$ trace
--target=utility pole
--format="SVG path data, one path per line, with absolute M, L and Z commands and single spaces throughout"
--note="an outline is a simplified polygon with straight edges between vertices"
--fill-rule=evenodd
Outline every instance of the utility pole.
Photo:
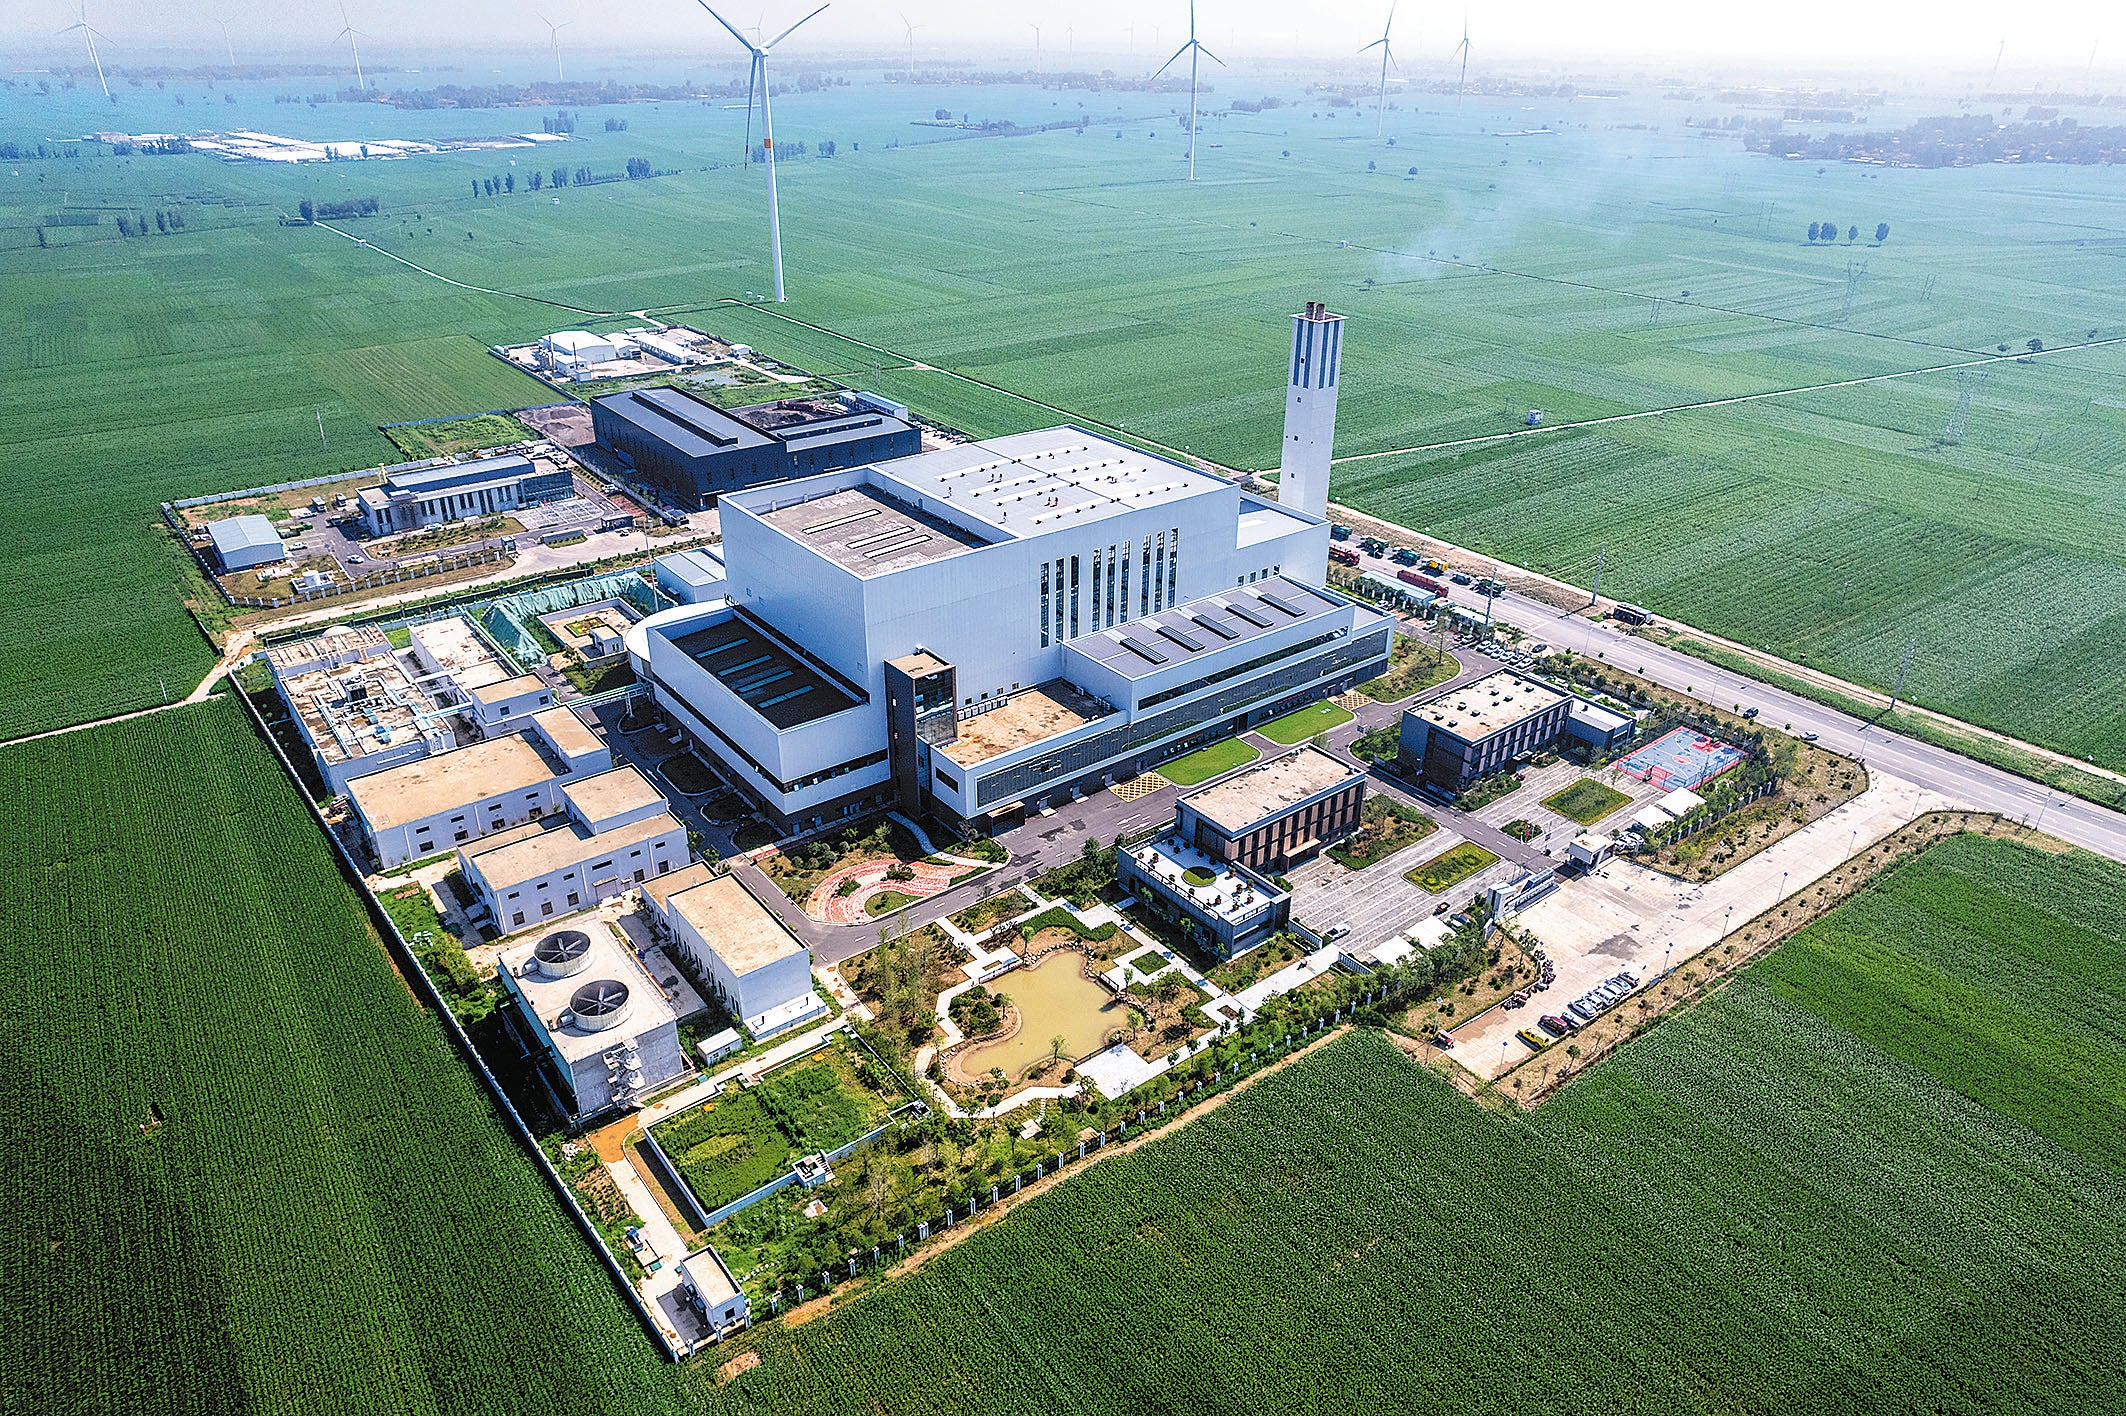
M 329 444 L 326 439 L 325 429 L 322 420 L 322 409 L 319 407 L 314 409 L 321 441 L 321 446 L 329 450 Z
M 1916 636 L 1909 639 L 1903 658 L 1889 705 L 1885 715 L 1893 713 L 1900 697 L 1910 663 L 1916 644 Z
M 1598 552 L 1598 560 L 1589 604 L 1592 606 L 1598 603 L 1599 599 L 1600 582 L 1602 577 L 1606 560 L 1606 536 Z

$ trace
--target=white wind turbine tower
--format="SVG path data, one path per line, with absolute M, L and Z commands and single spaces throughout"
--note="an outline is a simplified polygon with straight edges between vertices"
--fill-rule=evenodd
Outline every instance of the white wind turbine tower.
M 1467 13 L 1465 11 L 1463 35 L 1454 52 L 1460 56 L 1460 75 L 1457 94 L 1457 112 L 1461 112 L 1463 96 L 1466 90 L 1466 80 L 1470 49 Z
M 550 32 L 550 43 L 556 67 L 557 82 L 565 82 L 562 60 L 558 46 L 558 33 L 560 29 L 568 27 L 575 22 L 565 21 L 557 24 L 540 15 L 541 22 L 547 26 Z
M 830 6 L 823 4 L 793 24 L 773 39 L 760 44 L 753 42 L 703 0 L 696 1 L 746 48 L 751 56 L 749 87 L 747 151 L 750 155 L 750 122 L 754 92 L 758 94 L 764 133 L 763 148 L 767 182 L 771 260 L 775 302 L 780 303 L 786 300 L 783 269 L 767 59 L 767 53 L 797 29 Z
M 226 21 L 218 19 L 217 22 L 223 34 L 229 63 L 232 68 L 236 65 L 233 50 L 233 41 Z
M 1037 81 L 1041 77 L 1042 61 L 1041 38 L 1041 27 L 1037 24 L 1030 24 L 1035 40 L 1035 66 Z
M 343 29 L 334 39 L 345 38 L 350 43 L 350 48 L 357 74 L 358 90 L 366 90 L 366 84 L 360 62 L 356 38 L 362 33 L 352 26 L 343 2 L 341 7 L 343 15 Z
M 104 97 L 108 100 L 112 98 L 95 44 L 100 32 L 88 23 L 86 17 L 85 0 L 82 0 L 79 22 L 60 30 L 59 34 L 81 32 L 86 40 L 88 53 L 96 70 Z
M 908 52 L 908 73 L 912 80 L 916 72 L 915 62 L 914 37 L 917 30 L 923 27 L 909 22 L 904 13 L 900 17 L 904 26 L 906 40 Z
M 1190 0 L 1189 15 L 1189 39 L 1151 76 L 1155 80 L 1169 68 L 1184 54 L 1190 55 L 1190 85 L 1191 101 L 1188 156 L 1188 180 L 1195 181 L 1195 164 L 1197 113 L 1198 57 L 1206 57 L 1224 68 L 1224 62 L 1200 43 L 1196 37 L 1194 0 Z
M 1361 48 L 1360 54 L 1377 47 L 1381 50 L 1381 67 L 1377 105 L 1376 136 L 1380 136 L 1384 128 L 1385 84 L 1392 61 L 1392 52 L 1390 41 L 1395 7 L 1392 3 L 1381 38 Z

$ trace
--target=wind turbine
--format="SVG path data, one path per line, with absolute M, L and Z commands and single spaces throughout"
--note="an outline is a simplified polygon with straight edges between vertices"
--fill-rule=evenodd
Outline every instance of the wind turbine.
M 775 302 L 780 303 L 786 300 L 782 258 L 769 85 L 767 71 L 767 53 L 795 31 L 830 6 L 823 4 L 793 24 L 773 39 L 760 44 L 753 42 L 703 0 L 696 1 L 751 54 L 747 119 L 747 151 L 750 155 L 750 123 L 754 92 L 758 94 L 764 133 L 763 149 L 766 169 L 771 258 Z
M 1377 47 L 1381 50 L 1381 68 L 1377 108 L 1376 137 L 1380 136 L 1384 128 L 1385 82 L 1392 62 L 1392 51 L 1390 41 L 1395 7 L 1392 3 L 1381 38 L 1361 48 L 1360 54 Z
M 556 24 L 541 15 L 537 17 L 549 28 L 551 46 L 556 65 L 557 82 L 565 82 L 562 61 L 558 46 L 558 29 L 569 27 L 574 21 L 566 21 Z
M 1041 47 L 1041 27 L 1037 24 L 1030 24 L 1030 28 L 1033 30 L 1035 41 L 1036 76 L 1038 81 L 1041 75 L 1042 56 Z
M 1190 0 L 1189 15 L 1189 39 L 1151 76 L 1154 81 L 1185 54 L 1190 56 L 1191 107 L 1189 129 L 1188 168 L 1188 180 L 1195 181 L 1195 162 L 1197 115 L 1198 56 L 1209 58 L 1224 68 L 1224 62 L 1200 43 L 1196 37 L 1194 0 Z
M 358 90 L 366 90 L 366 85 L 360 62 L 356 37 L 362 33 L 352 26 L 343 2 L 341 7 L 343 16 L 343 29 L 334 39 L 347 38 L 357 73 Z
M 1470 50 L 1467 12 L 1465 11 L 1463 35 L 1455 51 L 1449 54 L 1451 59 L 1457 53 L 1460 59 L 1460 75 L 1457 94 L 1457 113 L 1461 112 L 1463 99 L 1466 89 L 1466 79 Z
M 910 78 L 913 79 L 916 71 L 915 66 L 914 37 L 917 30 L 923 27 L 909 22 L 904 13 L 901 17 L 906 34 L 906 41 L 908 49 L 908 70 Z
M 218 19 L 217 22 L 223 34 L 229 63 L 233 70 L 235 63 L 233 45 L 228 26 L 225 20 Z
M 85 0 L 82 0 L 79 22 L 63 29 L 58 34 L 81 32 L 86 40 L 88 53 L 96 70 L 104 97 L 108 100 L 111 96 L 96 48 L 96 40 L 101 33 L 88 23 L 86 17 Z

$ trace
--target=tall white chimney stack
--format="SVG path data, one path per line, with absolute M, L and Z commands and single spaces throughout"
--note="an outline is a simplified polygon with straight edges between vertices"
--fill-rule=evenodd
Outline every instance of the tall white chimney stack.
M 1279 503 L 1318 518 L 1326 515 L 1340 367 L 1342 316 L 1330 313 L 1321 302 L 1309 302 L 1303 312 L 1294 316 L 1284 436 L 1282 448 Z

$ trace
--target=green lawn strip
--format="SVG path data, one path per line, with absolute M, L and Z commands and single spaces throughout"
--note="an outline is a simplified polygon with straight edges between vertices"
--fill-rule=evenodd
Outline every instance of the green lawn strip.
M 1261 754 L 1253 746 L 1236 737 L 1215 743 L 1165 764 L 1157 769 L 1158 773 L 1177 786 L 1187 787 L 1195 785 L 1257 760 Z
M 1300 709 L 1259 726 L 1255 731 L 1281 745 L 1291 746 L 1308 741 L 1319 734 L 1353 720 L 1355 714 L 1333 703 L 1321 702 Z
M 889 889 L 881 891 L 867 899 L 865 903 L 866 913 L 875 917 L 896 910 L 914 902 L 916 898 L 896 890 Z
M 1399 635 L 1391 655 L 1391 666 L 1387 673 L 1358 685 L 1358 691 L 1377 702 L 1386 704 L 1400 701 L 1453 678 L 1460 672 L 1460 665 L 1453 655 L 1421 644 L 1413 638 Z
M 1498 856 L 1486 849 L 1471 842 L 1462 842 L 1404 874 L 1406 880 L 1433 894 L 1438 894 L 1466 880 L 1499 860 Z
M 1583 777 L 1562 790 L 1543 800 L 1543 806 L 1584 826 L 1590 826 L 1629 803 L 1630 797 L 1591 777 Z
M 1327 848 L 1327 855 L 1349 869 L 1363 869 L 1434 833 L 1437 823 L 1419 811 L 1386 797 L 1376 795 L 1367 799 L 1362 809 L 1360 826 L 1350 835 Z

